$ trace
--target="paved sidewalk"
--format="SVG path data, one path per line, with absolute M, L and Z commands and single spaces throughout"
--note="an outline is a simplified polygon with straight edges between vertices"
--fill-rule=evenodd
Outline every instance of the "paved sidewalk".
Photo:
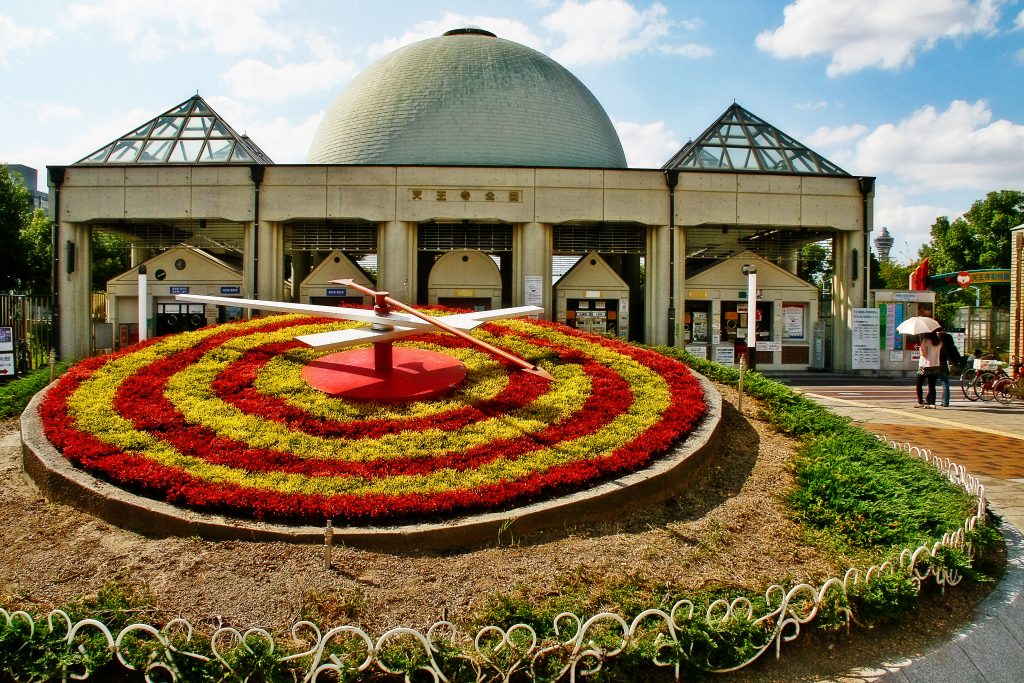
M 801 375 L 797 377 L 775 377 L 836 412 L 860 423 L 866 428 L 891 440 L 931 450 L 934 455 L 951 458 L 983 481 L 991 508 L 1004 518 L 1002 530 L 1008 542 L 1008 563 L 1006 575 L 990 596 L 979 607 L 975 622 L 938 649 L 912 661 L 898 662 L 875 671 L 861 673 L 861 680 L 891 683 L 946 683 L 1024 681 L 1024 537 L 1019 530 L 1024 529 L 1024 403 L 1004 406 L 995 402 L 967 402 L 958 386 L 952 386 L 950 408 L 917 409 L 912 379 L 877 380 L 851 377 Z

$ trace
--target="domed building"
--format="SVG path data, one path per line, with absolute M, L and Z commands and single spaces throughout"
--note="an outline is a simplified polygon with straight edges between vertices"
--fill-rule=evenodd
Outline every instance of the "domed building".
M 107 346 L 97 340 L 112 336 L 114 346 L 160 328 L 159 317 L 177 311 L 174 294 L 185 293 L 324 303 L 351 301 L 353 293 L 330 283 L 334 272 L 354 273 L 403 302 L 475 307 L 542 305 L 546 317 L 584 329 L 654 344 L 684 345 L 695 354 L 730 363 L 744 340 L 749 293 L 742 265 L 757 266 L 757 361 L 760 369 L 850 368 L 853 310 L 867 305 L 867 259 L 872 216 L 873 179 L 853 176 L 735 103 L 659 169 L 628 169 L 620 140 L 606 112 L 587 87 L 561 65 L 535 50 L 475 28 L 465 28 L 398 49 L 366 68 L 343 90 L 325 114 L 303 164 L 275 164 L 248 136 L 240 135 L 197 94 L 70 166 L 50 166 L 51 206 L 59 225 L 57 263 L 59 351 L 64 358 L 81 358 Z M 94 326 L 90 313 L 90 236 L 113 231 L 131 242 L 134 268 L 175 247 L 201 249 L 240 265 L 241 285 L 189 279 L 189 264 L 166 279 L 150 278 L 144 294 L 148 320 L 138 321 L 138 302 L 123 291 L 107 306 L 107 321 Z M 801 248 L 819 241 L 833 253 L 829 300 L 820 301 L 818 288 L 802 278 Z M 208 306 L 206 323 L 222 314 Z
M 568 70 L 541 53 L 481 29 L 466 28 L 446 32 L 443 36 L 421 41 L 395 51 L 368 67 L 346 87 L 324 116 L 312 142 L 307 159 L 310 164 L 354 164 L 626 168 L 626 160 L 614 126 L 595 96 Z

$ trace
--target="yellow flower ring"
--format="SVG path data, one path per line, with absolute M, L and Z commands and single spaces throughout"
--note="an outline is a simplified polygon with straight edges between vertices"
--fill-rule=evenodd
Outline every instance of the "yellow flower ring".
M 684 440 L 707 411 L 700 384 L 685 365 L 655 352 L 544 321 L 512 320 L 488 323 L 473 334 L 546 369 L 555 381 L 521 372 L 458 338 L 440 333 L 409 337 L 398 343 L 456 356 L 468 369 L 462 386 L 440 398 L 396 404 L 361 403 L 328 396 L 309 386 L 301 377 L 302 367 L 324 355 L 293 340 L 295 336 L 356 325 L 338 320 L 289 315 L 232 323 L 147 341 L 106 357 L 90 359 L 75 366 L 49 392 L 39 408 L 47 437 L 73 464 L 123 488 L 193 510 L 290 523 L 322 523 L 326 518 L 351 525 L 433 520 L 471 512 L 504 509 L 594 486 L 599 481 L 640 469 Z

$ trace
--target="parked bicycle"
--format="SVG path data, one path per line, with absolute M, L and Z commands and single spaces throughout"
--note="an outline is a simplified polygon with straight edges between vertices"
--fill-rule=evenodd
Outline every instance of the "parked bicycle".
M 975 358 L 973 365 L 965 369 L 961 376 L 961 388 L 966 399 L 970 401 L 990 401 L 997 398 L 995 388 L 1000 381 L 1010 378 L 999 361 L 992 359 L 985 359 Z
M 995 397 L 1000 402 L 1007 405 L 1016 400 L 1020 401 L 1024 401 L 1024 373 L 1022 373 L 1022 367 L 1024 367 L 1024 360 L 1011 356 L 1010 359 L 1010 364 L 1012 375 L 1008 377 L 1001 377 L 996 380 L 993 386 L 992 390 Z

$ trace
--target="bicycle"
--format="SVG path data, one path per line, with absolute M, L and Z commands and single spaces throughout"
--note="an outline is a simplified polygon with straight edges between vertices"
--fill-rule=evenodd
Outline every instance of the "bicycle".
M 970 401 L 989 401 L 996 398 L 995 387 L 998 382 L 1009 377 L 998 361 L 987 359 L 975 359 L 974 365 L 965 369 L 961 375 L 961 388 L 966 399 Z
M 1001 403 L 1008 405 L 1015 400 L 1019 400 L 1024 401 L 1024 376 L 1021 371 L 1024 366 L 1024 362 L 1019 362 L 1015 357 L 1011 356 L 1009 364 L 1012 370 L 1012 376 L 1002 377 L 996 380 L 993 386 L 993 393 L 996 399 Z

